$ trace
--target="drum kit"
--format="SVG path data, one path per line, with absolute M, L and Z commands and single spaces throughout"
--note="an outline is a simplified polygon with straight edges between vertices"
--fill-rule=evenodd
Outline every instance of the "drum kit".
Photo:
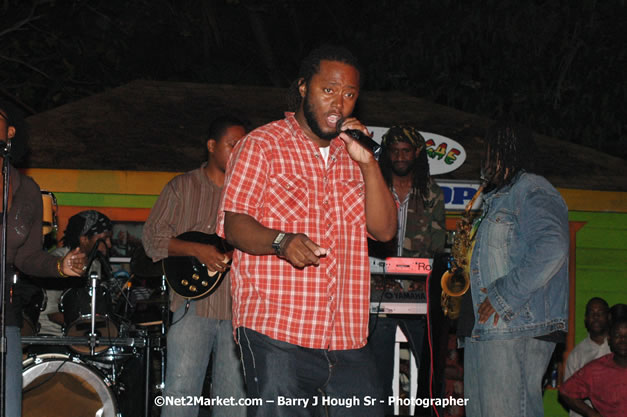
M 46 307 L 46 291 L 39 288 L 24 307 L 22 335 L 23 351 L 23 416 L 54 416 L 83 415 L 108 417 L 151 416 L 152 399 L 163 390 L 165 379 L 165 337 L 169 316 L 166 281 L 159 264 L 153 264 L 140 247 L 128 261 L 132 273 L 122 269 L 112 274 L 108 259 L 101 257 L 98 266 L 88 269 L 88 283 L 81 287 L 64 289 L 57 306 L 62 316 L 63 336 L 42 335 L 38 328 L 39 315 Z M 53 194 L 42 191 L 42 198 L 49 198 L 53 209 L 56 205 Z M 48 232 L 56 227 L 53 214 L 50 218 Z M 46 203 L 44 202 L 44 230 L 46 226 Z M 149 282 L 157 282 L 157 288 L 151 288 Z

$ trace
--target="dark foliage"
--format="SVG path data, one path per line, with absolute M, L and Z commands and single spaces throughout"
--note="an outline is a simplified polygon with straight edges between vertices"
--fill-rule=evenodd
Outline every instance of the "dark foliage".
M 470 112 L 494 118 L 509 117 L 547 135 L 590 146 L 618 156 L 627 157 L 626 135 L 627 51 L 624 40 L 625 0 L 524 1 L 382 0 L 375 1 L 289 0 L 3 0 L 0 4 L 0 78 L 2 82 L 0 93 L 30 112 L 39 112 L 138 78 L 197 82 L 288 86 L 296 76 L 300 59 L 313 47 L 325 42 L 345 44 L 355 51 L 366 70 L 365 89 L 403 91 Z

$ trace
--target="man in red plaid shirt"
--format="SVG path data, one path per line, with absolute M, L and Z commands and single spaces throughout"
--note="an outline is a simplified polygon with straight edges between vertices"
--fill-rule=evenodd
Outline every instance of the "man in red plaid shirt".
M 263 399 L 263 405 L 248 407 L 249 416 L 291 417 L 317 415 L 326 407 L 330 416 L 382 416 L 382 405 L 372 356 L 366 347 L 370 288 L 370 277 L 366 235 L 382 241 L 392 240 L 396 232 L 396 207 L 373 154 L 345 133 L 337 134 L 338 130 L 358 130 L 369 135 L 365 126 L 351 115 L 360 91 L 360 70 L 355 58 L 345 48 L 326 46 L 313 51 L 303 62 L 295 88 L 299 98 L 296 113 L 256 129 L 241 141 L 234 150 L 228 168 L 219 217 L 218 231 L 235 247 L 232 268 L 233 322 L 241 349 L 249 398 Z

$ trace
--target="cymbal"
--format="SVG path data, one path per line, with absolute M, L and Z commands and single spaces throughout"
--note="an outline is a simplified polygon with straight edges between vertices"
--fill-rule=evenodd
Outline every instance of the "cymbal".
M 132 254 L 131 259 L 131 272 L 137 276 L 146 277 L 161 277 L 163 273 L 161 262 L 153 262 L 152 259 L 147 256 L 142 245 L 136 247 Z

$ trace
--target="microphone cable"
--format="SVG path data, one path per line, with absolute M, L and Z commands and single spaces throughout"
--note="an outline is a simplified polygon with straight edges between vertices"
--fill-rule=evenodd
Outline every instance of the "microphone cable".
M 430 366 L 429 373 L 429 395 L 432 407 L 437 417 L 440 417 L 437 408 L 434 404 L 433 399 L 433 379 L 434 375 L 433 358 L 433 344 L 431 332 L 430 302 L 429 285 L 430 280 L 432 275 L 432 270 L 428 275 L 426 281 L 426 289 L 425 287 L 427 306 L 427 331 L 429 350 L 429 362 Z

